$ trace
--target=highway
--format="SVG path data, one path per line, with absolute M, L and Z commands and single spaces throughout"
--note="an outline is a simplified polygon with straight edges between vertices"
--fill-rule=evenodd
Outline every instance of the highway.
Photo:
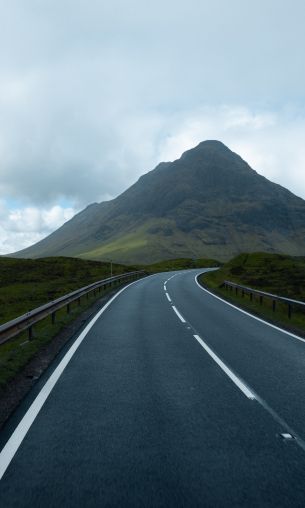
M 84 330 L 64 350 L 10 420 L 0 436 L 0 506 L 4 508 L 93 507 L 305 507 L 305 341 L 243 313 L 200 287 L 195 278 L 203 269 L 153 275 L 133 283 L 119 292 Z

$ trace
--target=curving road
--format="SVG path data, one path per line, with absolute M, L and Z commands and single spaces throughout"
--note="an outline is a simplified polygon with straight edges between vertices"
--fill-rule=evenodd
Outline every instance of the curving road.
M 305 506 L 305 341 L 269 325 L 242 312 L 200 288 L 196 281 L 197 270 L 189 271 L 157 274 L 132 284 L 115 296 L 58 359 L 13 417 L 0 437 L 3 448 L 0 454 L 0 507 L 168 507 Z

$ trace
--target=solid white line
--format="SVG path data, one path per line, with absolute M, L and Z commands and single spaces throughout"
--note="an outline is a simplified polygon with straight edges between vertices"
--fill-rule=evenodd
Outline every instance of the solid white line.
M 73 344 L 59 364 L 45 384 L 24 416 L 18 425 L 8 441 L 0 453 L 0 481 L 6 470 L 34 421 L 46 400 L 50 394 L 61 375 L 76 351 L 90 330 L 96 322 L 105 311 L 118 296 L 129 287 L 140 281 L 135 281 L 123 288 L 110 299 L 106 304 L 95 316 L 88 324 Z
M 239 389 L 243 392 L 246 397 L 252 400 L 256 399 L 256 398 L 253 392 L 235 375 L 209 347 L 198 335 L 194 335 L 194 337 L 199 343 L 206 351 L 219 366 L 227 375 Z
M 277 326 L 270 323 L 261 318 L 258 317 L 238 307 L 222 298 L 218 296 L 206 289 L 201 286 L 197 279 L 198 278 L 200 274 L 196 276 L 195 277 L 195 281 L 199 288 L 212 296 L 217 299 L 231 307 L 246 315 L 279 331 L 296 339 L 300 341 L 305 342 L 305 339 Z
M 169 302 L 171 302 L 172 301 L 168 293 L 166 291 L 166 296 Z
M 172 308 L 182 322 L 184 323 L 186 322 L 185 320 L 174 305 L 173 304 Z

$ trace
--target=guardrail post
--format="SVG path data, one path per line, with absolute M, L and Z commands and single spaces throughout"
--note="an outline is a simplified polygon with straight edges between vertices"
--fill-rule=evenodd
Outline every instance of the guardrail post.
M 101 291 L 114 285 L 116 286 L 121 283 L 125 283 L 129 280 L 140 278 L 144 274 L 135 273 L 131 274 L 127 273 L 110 281 L 109 279 L 103 280 L 89 285 L 78 290 L 74 291 L 55 300 L 39 307 L 0 326 L 0 345 L 6 342 L 23 331 L 28 334 L 29 340 L 35 339 L 35 335 L 33 330 L 34 324 L 48 317 L 53 325 L 56 321 L 56 312 L 66 307 L 67 314 L 69 314 L 72 303 L 78 301 L 78 305 L 81 305 L 81 297 L 86 295 L 86 299 L 89 300 L 90 293 L 94 292 L 94 295 Z
M 236 286 L 235 291 L 236 295 L 238 295 L 238 288 Z
M 254 293 L 250 292 L 250 301 L 254 300 L 253 299 L 253 294 Z
M 262 305 L 263 301 L 263 297 L 261 294 L 259 298 L 260 305 Z
M 272 309 L 274 313 L 276 309 L 276 302 L 274 299 L 272 302 Z
M 242 297 L 244 297 L 244 290 L 242 290 Z
M 292 309 L 291 305 L 289 303 L 288 305 L 288 318 L 291 319 Z

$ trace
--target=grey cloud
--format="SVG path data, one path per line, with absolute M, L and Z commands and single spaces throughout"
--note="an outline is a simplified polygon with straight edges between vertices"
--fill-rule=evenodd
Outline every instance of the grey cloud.
M 288 2 L 272 0 L 246 2 L 242 0 L 217 0 L 213 2 L 201 0 L 144 2 L 140 0 L 122 1 L 46 0 L 42 1 L 2 0 L 0 7 L 0 194 L 39 205 L 54 202 L 64 196 L 77 207 L 115 195 L 132 183 L 143 172 L 152 168 L 157 163 L 167 137 L 175 134 L 178 122 L 182 124 L 204 106 L 215 107 L 219 104 L 241 105 L 260 110 L 272 111 L 286 104 L 296 104 L 300 112 L 304 106 L 305 70 L 303 63 L 305 36 L 303 25 L 305 6 L 303 1 Z

